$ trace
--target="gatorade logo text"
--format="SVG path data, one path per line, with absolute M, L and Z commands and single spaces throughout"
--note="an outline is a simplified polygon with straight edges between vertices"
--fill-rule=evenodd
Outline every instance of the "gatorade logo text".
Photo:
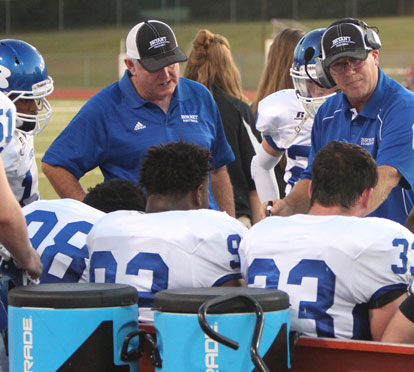
M 32 352 L 33 350 L 33 344 L 32 323 L 32 319 L 31 317 L 29 318 L 23 318 L 23 345 L 24 367 L 24 372 L 33 372 L 33 363 L 34 365 Z
M 206 335 L 205 336 L 205 368 L 206 366 L 205 372 L 219 372 L 219 367 L 218 363 L 216 359 L 218 358 L 218 343 L 210 338 Z M 214 331 L 218 332 L 218 325 L 216 322 L 213 327 Z

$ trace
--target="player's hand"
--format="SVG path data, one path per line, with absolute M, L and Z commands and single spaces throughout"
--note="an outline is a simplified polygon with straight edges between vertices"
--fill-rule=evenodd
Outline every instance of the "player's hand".
M 281 200 L 274 201 L 272 206 L 270 212 L 272 216 L 289 216 L 293 214 L 293 207 L 284 199 L 279 199 Z
M 276 201 L 270 201 L 263 203 L 260 208 L 260 215 L 259 213 L 260 220 L 264 219 L 264 218 L 269 216 L 271 215 L 271 211 L 270 213 L 272 207 Z
M 20 266 L 21 264 L 22 269 L 26 270 L 32 279 L 36 279 L 39 278 L 42 272 L 42 265 L 39 254 L 37 252 L 33 247 L 29 247 L 27 259 L 22 263 L 19 262 Z

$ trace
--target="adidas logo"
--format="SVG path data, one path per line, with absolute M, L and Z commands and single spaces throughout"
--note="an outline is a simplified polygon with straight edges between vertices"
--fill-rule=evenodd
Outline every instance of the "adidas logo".
M 139 130 L 144 129 L 147 127 L 139 121 L 138 121 L 135 126 L 134 129 L 135 131 Z

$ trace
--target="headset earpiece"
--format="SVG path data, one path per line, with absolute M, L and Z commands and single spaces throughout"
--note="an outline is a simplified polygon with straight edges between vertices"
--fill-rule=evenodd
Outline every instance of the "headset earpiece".
M 366 45 L 376 50 L 380 49 L 382 45 L 378 34 L 375 30 L 379 31 L 376 27 L 370 28 L 364 21 L 360 20 L 356 20 L 356 24 L 363 28 L 365 32 L 365 39 Z
M 325 67 L 320 57 L 316 57 L 315 60 L 315 73 L 317 78 L 319 82 L 322 86 L 324 88 L 329 89 L 335 86 L 336 84 L 332 78 L 329 72 L 328 68 Z
M 365 39 L 367 46 L 371 47 L 371 48 L 376 50 L 380 49 L 382 45 L 379 37 L 377 33 L 372 28 L 366 27 L 365 30 L 366 36 L 365 34 Z

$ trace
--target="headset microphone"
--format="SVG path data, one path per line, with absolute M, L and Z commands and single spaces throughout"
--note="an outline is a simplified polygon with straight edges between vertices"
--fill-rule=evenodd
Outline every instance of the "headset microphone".
M 323 88 L 325 87 L 321 85 L 321 84 L 311 77 L 311 76 L 308 72 L 308 71 L 307 67 L 309 62 L 313 57 L 315 53 L 315 49 L 311 46 L 306 49 L 304 55 L 305 65 L 305 70 L 306 74 L 312 82 L 314 82 L 318 87 Z

